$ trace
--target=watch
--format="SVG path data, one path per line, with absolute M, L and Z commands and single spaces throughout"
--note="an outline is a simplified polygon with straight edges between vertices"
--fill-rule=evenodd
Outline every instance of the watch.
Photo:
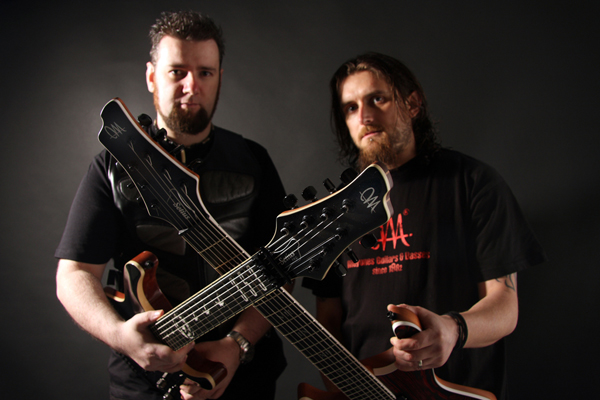
M 240 348 L 240 363 L 243 364 L 247 363 L 251 361 L 254 355 L 254 346 L 242 335 L 236 331 L 232 331 L 227 334 L 227 337 L 230 337 L 236 341 Z

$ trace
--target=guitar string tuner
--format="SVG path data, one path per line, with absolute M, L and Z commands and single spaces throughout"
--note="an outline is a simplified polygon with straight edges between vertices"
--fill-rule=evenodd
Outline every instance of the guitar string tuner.
M 355 253 L 349 248 L 345 249 L 346 253 L 349 257 L 354 263 L 358 263 L 359 261 L 359 260 Z
M 307 228 L 313 223 L 314 219 L 311 215 L 304 215 L 300 224 L 300 226 L 302 229 L 306 229 Z
M 283 202 L 284 206 L 289 209 L 293 209 L 296 207 L 297 203 L 298 200 L 294 194 L 289 194 L 284 197 Z
M 151 117 L 149 115 L 145 114 L 140 114 L 138 117 L 138 121 L 144 128 L 148 128 L 152 123 L 153 122 Z
M 327 178 L 323 182 L 323 184 L 328 192 L 332 194 L 333 193 L 336 191 L 336 187 L 335 186 L 331 180 Z
M 359 242 L 364 248 L 369 249 L 376 245 L 377 241 L 376 236 L 371 233 L 364 236 L 363 237 Z
M 309 201 L 313 202 L 317 200 L 316 196 L 317 190 L 312 186 L 307 186 L 302 192 L 302 197 L 307 201 Z
M 346 276 L 347 272 L 347 270 L 345 266 L 337 260 L 334 263 L 335 271 L 338 276 L 342 277 Z
M 340 176 L 340 178 L 344 186 L 352 182 L 358 175 L 357 171 L 351 168 L 346 168 L 348 169 L 344 170 Z

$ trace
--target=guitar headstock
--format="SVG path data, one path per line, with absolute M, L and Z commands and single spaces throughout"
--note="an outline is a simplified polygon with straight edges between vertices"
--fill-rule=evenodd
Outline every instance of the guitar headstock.
M 290 279 L 301 277 L 308 277 L 319 280 L 324 278 L 332 265 L 343 252 L 354 242 L 388 221 L 393 212 L 388 193 L 392 186 L 392 180 L 386 168 L 377 164 L 372 164 L 346 186 L 324 198 L 305 206 L 284 212 L 277 217 L 277 227 L 275 236 L 266 248 L 272 256 L 279 270 Z
M 311 204 L 281 213 L 277 218 L 277 229 L 273 239 L 266 247 L 270 265 L 276 267 L 278 273 L 289 279 L 304 277 L 322 279 L 339 256 L 355 241 L 386 222 L 393 212 L 389 197 L 392 181 L 387 170 L 382 165 L 372 164 L 346 186 L 336 191 L 331 183 L 329 190 L 334 193 L 317 201 L 312 193 L 306 193 L 302 197 L 313 200 Z M 213 247 L 215 239 L 205 242 L 205 234 L 198 229 L 200 221 L 207 222 L 225 241 L 219 243 L 228 253 L 243 252 L 210 215 L 203 204 L 199 192 L 199 177 L 173 157 L 145 132 L 120 99 L 116 98 L 107 103 L 101 113 L 104 124 L 99 134 L 100 142 L 124 168 L 135 185 L 150 215 L 167 221 L 177 229 L 187 242 L 199 252 L 205 247 Z M 226 257 L 231 261 L 236 261 L 236 257 Z M 227 264 L 220 259 L 219 265 Z
M 205 219 L 207 212 L 201 201 L 198 190 L 199 177 L 183 165 L 166 151 L 146 132 L 120 99 L 116 98 L 108 102 L 104 107 L 101 114 L 104 124 L 98 135 L 100 141 L 103 145 L 127 172 L 137 189 L 150 215 L 167 221 L 180 231 L 188 229 L 194 222 L 199 220 L 201 213 Z

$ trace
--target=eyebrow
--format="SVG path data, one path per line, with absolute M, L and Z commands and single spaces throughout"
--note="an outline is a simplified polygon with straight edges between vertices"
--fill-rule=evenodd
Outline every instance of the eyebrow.
M 168 68 L 178 68 L 187 69 L 190 67 L 186 64 L 181 64 L 177 63 L 175 64 L 170 64 L 169 63 Z M 216 71 L 219 69 L 218 68 L 206 66 L 201 66 L 197 68 L 195 69 L 197 69 L 205 71 Z
M 367 93 L 363 96 L 361 97 L 365 98 L 372 97 L 378 95 L 387 95 L 391 92 L 379 89 Z M 342 108 L 346 107 L 347 105 L 356 102 L 353 100 L 351 101 L 345 101 L 347 102 L 340 101 L 340 104 Z

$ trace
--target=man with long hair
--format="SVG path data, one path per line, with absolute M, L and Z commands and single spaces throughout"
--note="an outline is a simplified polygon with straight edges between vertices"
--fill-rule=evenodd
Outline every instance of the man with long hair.
M 140 313 L 128 319 L 118 314 L 103 293 L 102 278 L 109 260 L 113 259 L 118 283 L 122 281 L 123 265 L 146 249 L 152 252 L 160 259 L 156 275 L 160 288 L 174 307 L 212 282 L 219 275 L 183 239 L 174 227 L 149 215 L 138 200 L 139 195 L 128 176 L 106 150 L 95 157 L 75 197 L 63 236 L 55 255 L 59 260 L 57 275 L 57 294 L 64 307 L 82 328 L 112 348 L 109 365 L 111 399 L 163 399 L 163 391 L 160 387 L 164 373 L 175 373 L 183 368 L 189 352 L 194 349 L 201 358 L 222 363 L 227 369 L 227 376 L 213 390 L 205 390 L 189 378 L 171 398 L 198 399 L 274 399 L 275 381 L 286 366 L 281 341 L 270 325 L 255 309 L 251 308 L 204 336 L 201 342 L 188 344 L 177 352 L 158 342 L 147 327 L 161 316 L 161 311 Z M 212 118 L 216 109 L 221 85 L 224 44 L 221 30 L 211 18 L 194 12 L 162 13 L 150 32 L 152 46 L 146 72 L 147 89 L 153 94 L 157 117 L 148 130 L 163 148 L 200 176 L 202 202 L 214 218 L 246 251 L 253 253 L 272 238 L 276 218 L 283 209 L 284 188 L 267 151 L 260 145 L 239 135 L 213 125 Z
M 360 171 L 375 161 L 389 168 L 394 185 L 389 195 L 395 212 L 388 222 L 374 232 L 378 242 L 369 249 L 353 245 L 358 261 L 346 259 L 347 275 L 341 278 L 331 274 L 322 282 L 303 280 L 317 297 L 318 319 L 360 359 L 376 355 L 390 348 L 391 327 L 385 315 L 388 305 L 394 304 L 416 313 L 424 330 L 408 339 L 391 338 L 396 367 L 403 372 L 434 368 L 438 376 L 447 381 L 490 391 L 500 399 L 506 398 L 505 356 L 505 337 L 515 329 L 518 317 L 517 272 L 543 261 L 545 255 L 526 222 L 516 201 L 507 185 L 492 168 L 464 154 L 441 147 L 429 113 L 424 91 L 412 72 L 397 59 L 379 53 L 366 53 L 346 62 L 336 72 L 330 82 L 332 124 L 343 161 Z

